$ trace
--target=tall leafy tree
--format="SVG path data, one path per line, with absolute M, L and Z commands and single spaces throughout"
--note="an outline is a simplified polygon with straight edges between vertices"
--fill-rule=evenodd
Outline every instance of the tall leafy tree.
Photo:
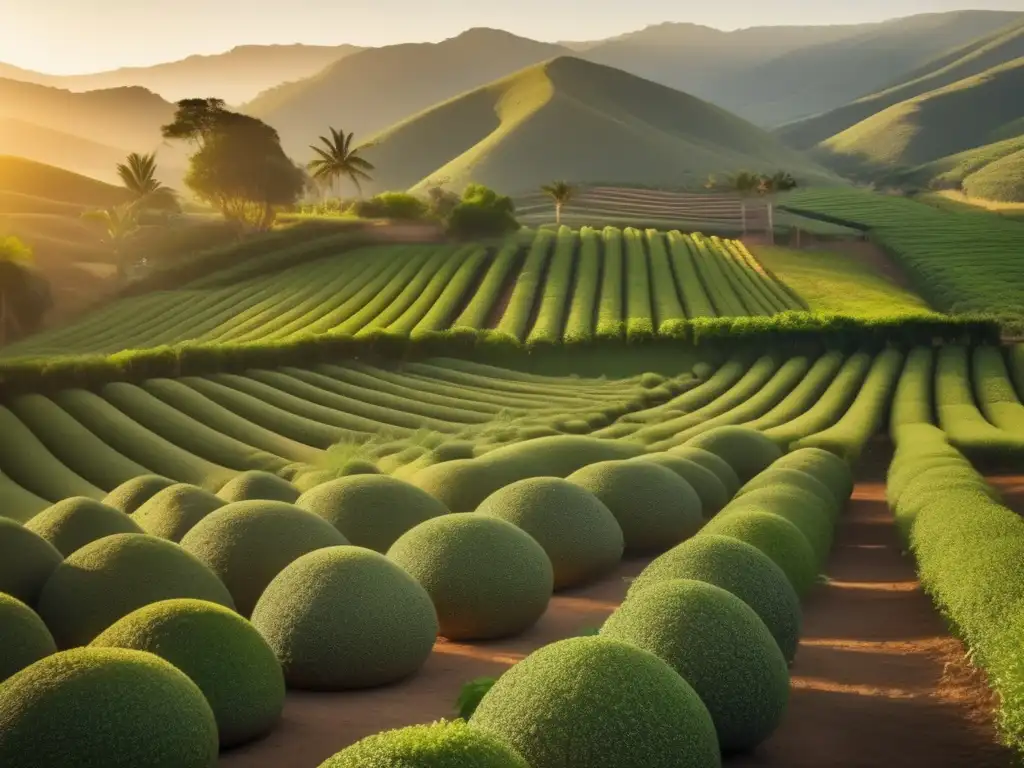
M 322 146 L 313 145 L 309 147 L 319 156 L 309 163 L 308 167 L 314 178 L 332 187 L 340 178 L 349 178 L 356 187 L 360 197 L 362 197 L 361 181 L 373 181 L 368 172 L 375 170 L 374 165 L 361 156 L 359 147 L 352 148 L 354 133 L 349 133 L 329 127 L 330 136 L 320 136 L 319 140 Z
M 201 148 L 191 157 L 184 184 L 200 199 L 220 210 L 227 220 L 241 229 L 267 230 L 274 223 L 278 207 L 294 204 L 305 188 L 305 173 L 285 155 L 276 131 L 258 119 L 234 113 L 227 113 L 218 119 L 217 125 L 203 140 Z
M 33 268 L 33 251 L 17 237 L 0 237 L 0 344 L 5 344 L 37 328 L 48 310 L 53 306 L 49 285 Z
M 201 149 L 209 139 L 233 113 L 227 111 L 224 100 L 216 98 L 198 98 L 178 101 L 174 121 L 161 127 L 164 139 L 189 141 Z
M 117 165 L 117 172 L 124 185 L 132 195 L 132 203 L 139 208 L 156 210 L 175 211 L 179 208 L 174 192 L 156 179 L 157 166 L 155 153 L 144 155 L 137 153 L 130 153 L 124 162 Z
M 555 208 L 556 220 L 556 224 L 561 225 L 561 216 L 564 205 L 571 201 L 575 193 L 575 187 L 564 181 L 558 181 L 541 187 L 542 191 L 553 200 Z

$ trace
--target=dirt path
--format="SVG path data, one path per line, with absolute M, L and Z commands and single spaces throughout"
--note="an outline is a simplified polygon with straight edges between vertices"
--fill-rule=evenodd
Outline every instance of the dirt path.
M 868 767 L 995 768 L 1011 765 L 1009 756 L 996 745 L 990 720 L 991 694 L 964 663 L 962 645 L 952 638 L 917 583 L 911 561 L 902 555 L 881 482 L 860 483 L 839 530 L 828 566 L 829 583 L 817 589 L 805 603 L 803 640 L 793 669 L 793 691 L 787 716 L 778 733 L 753 754 L 726 760 L 727 768 L 762 766 L 774 768 Z M 478 676 L 495 676 L 537 647 L 599 625 L 621 600 L 628 585 L 624 579 L 641 571 L 644 561 L 625 562 L 612 577 L 590 588 L 554 598 L 547 614 L 530 632 L 507 641 L 467 645 L 440 642 L 420 674 L 405 683 L 388 688 L 348 694 L 290 694 L 282 724 L 264 740 L 221 757 L 220 766 L 235 768 L 316 768 L 325 758 L 363 736 L 390 728 L 452 716 L 452 707 L 462 684 Z

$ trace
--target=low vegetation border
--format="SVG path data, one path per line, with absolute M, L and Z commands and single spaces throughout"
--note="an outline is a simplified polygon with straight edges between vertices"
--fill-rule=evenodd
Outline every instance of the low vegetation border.
M 73 387 L 93 388 L 111 382 L 245 370 L 253 367 L 299 366 L 357 358 L 416 358 L 442 355 L 472 358 L 486 352 L 528 353 L 557 346 L 549 343 L 521 343 L 513 337 L 492 331 L 453 331 L 427 333 L 416 338 L 379 331 L 357 337 L 350 334 L 312 334 L 279 342 L 270 341 L 239 344 L 186 343 L 170 346 L 128 350 L 110 355 L 75 355 L 10 360 L 0 363 L 0 396 Z M 631 346 L 668 345 L 683 349 L 704 344 L 733 347 L 771 344 L 773 349 L 878 348 L 893 344 L 912 346 L 940 343 L 998 343 L 1000 326 L 987 318 L 964 316 L 904 316 L 867 318 L 806 312 L 787 312 L 768 317 L 694 318 L 679 322 L 672 337 L 631 337 L 625 341 L 596 339 L 583 346 L 606 345 L 611 353 Z

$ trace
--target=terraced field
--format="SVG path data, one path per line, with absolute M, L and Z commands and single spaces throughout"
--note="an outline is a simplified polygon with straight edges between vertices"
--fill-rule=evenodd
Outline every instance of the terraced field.
M 757 198 L 742 200 L 736 195 L 721 193 L 678 192 L 628 187 L 594 186 L 578 189 L 562 211 L 562 223 L 575 227 L 608 225 L 709 232 L 724 236 L 737 236 L 744 233 L 759 234 L 766 232 L 769 226 L 766 202 Z M 796 230 L 824 237 L 860 237 L 858 230 L 785 211 L 776 211 L 773 220 L 777 235 L 784 236 Z M 546 225 L 554 221 L 554 209 L 551 199 L 539 193 L 516 198 L 518 216 L 523 223 L 532 226 Z
M 528 345 L 586 341 L 595 338 L 682 337 L 691 319 L 769 315 L 805 309 L 798 298 L 765 271 L 741 242 L 670 232 L 584 228 L 580 233 L 567 228 L 515 235 L 503 244 L 371 246 L 249 279 L 234 280 L 220 276 L 176 291 L 145 295 L 117 302 L 69 327 L 41 334 L 4 349 L 0 356 L 7 359 L 75 354 L 100 354 L 181 344 L 284 344 L 317 335 L 363 339 L 383 336 L 417 341 L 447 334 L 486 335 Z
M 869 230 L 873 239 L 886 249 L 912 280 L 914 288 L 933 306 L 946 312 L 963 313 L 984 313 L 998 316 L 1015 334 L 1024 329 L 1024 273 L 1019 268 L 1019 255 L 1024 247 L 1024 227 L 1021 223 L 989 214 L 945 211 L 905 198 L 882 196 L 858 189 L 800 190 L 788 194 L 782 202 L 786 209 L 796 213 Z
M 1024 522 L 983 478 L 986 471 L 1018 472 L 1024 457 L 1024 348 L 966 342 L 959 319 L 934 313 L 918 296 L 840 254 L 743 247 L 738 241 L 672 232 L 564 227 L 526 232 L 502 242 L 345 247 L 343 239 L 310 238 L 287 257 L 271 252 L 172 290 L 137 296 L 3 351 L 4 371 L 59 371 L 4 390 L 0 404 L 0 636 L 16 638 L 17 653 L 0 654 L 0 765 L 46 766 L 176 766 L 379 768 L 419 749 L 440 761 L 480 753 L 480 765 L 540 768 L 816 766 L 828 761 L 834 737 L 854 764 L 897 764 L 923 734 L 941 734 L 923 756 L 931 765 L 1008 764 L 1007 747 L 1024 754 L 1019 561 L 1024 554 Z M 502 366 L 445 355 L 388 355 L 357 340 L 414 341 L 462 335 L 506 358 Z M 892 740 L 867 738 L 880 720 L 872 689 L 914 667 L 923 695 L 899 695 Z M 975 680 L 938 716 L 931 686 L 964 656 L 963 641 L 994 693 Z M 785 328 L 819 316 L 837 324 L 837 333 L 786 337 Z M 729 344 L 688 345 L 701 322 L 722 322 Z M 585 357 L 603 376 L 549 375 L 540 360 L 582 371 Z M 896 446 L 886 483 L 864 481 L 861 467 L 885 464 Z M 995 718 L 963 707 L 987 694 L 999 698 Z M 773 331 L 740 345 L 745 325 L 763 322 Z M 850 543 L 851 532 L 869 530 L 892 540 Z M 884 551 L 897 575 L 872 571 Z M 961 633 L 952 639 L 926 597 Z M 891 318 L 927 324 L 911 334 Z M 345 355 L 321 340 L 351 340 Z M 825 749 L 808 748 L 810 732 L 826 739 Z M 894 515 L 867 520 L 887 501 Z M 902 548 L 915 557 L 923 593 Z

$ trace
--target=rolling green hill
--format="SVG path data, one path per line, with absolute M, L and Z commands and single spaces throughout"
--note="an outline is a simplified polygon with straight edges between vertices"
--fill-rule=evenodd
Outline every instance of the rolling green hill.
M 128 196 L 126 190 L 55 166 L 16 156 L 0 155 L 0 190 L 7 194 L 87 207 L 103 207 L 124 202 Z
M 1020 135 L 1020 122 L 1024 115 L 1024 56 L 985 72 L 892 106 L 838 134 L 820 145 L 820 158 L 839 171 L 860 175 L 908 169 Z
M 942 158 L 894 176 L 895 180 L 906 184 L 961 191 L 971 198 L 1000 202 L 1024 202 L 1024 132 L 1019 136 Z
M 497 29 L 472 29 L 456 37 L 437 43 L 404 44 L 365 50 L 343 58 L 311 78 L 281 85 L 262 93 L 244 107 L 244 111 L 269 123 L 280 133 L 284 148 L 300 161 L 310 157 L 309 145 L 331 125 L 355 132 L 358 138 L 383 129 L 437 103 L 525 67 L 565 53 L 561 46 L 525 39 Z
M 676 186 L 700 183 L 711 173 L 727 173 L 743 167 L 766 172 L 784 168 L 808 181 L 835 181 L 827 172 L 758 128 L 704 101 L 624 72 L 571 57 L 561 57 L 527 69 L 439 105 L 370 139 L 366 155 L 376 166 L 374 189 L 394 189 L 439 184 L 460 188 L 472 180 L 514 193 L 532 189 L 559 177 L 578 183 L 614 180 L 619 183 Z
M 837 109 L 783 126 L 776 133 L 786 144 L 798 149 L 808 149 L 893 105 L 979 74 L 1024 55 L 1024 19 L 938 58 L 922 69 L 912 73 L 893 87 L 860 98 Z

